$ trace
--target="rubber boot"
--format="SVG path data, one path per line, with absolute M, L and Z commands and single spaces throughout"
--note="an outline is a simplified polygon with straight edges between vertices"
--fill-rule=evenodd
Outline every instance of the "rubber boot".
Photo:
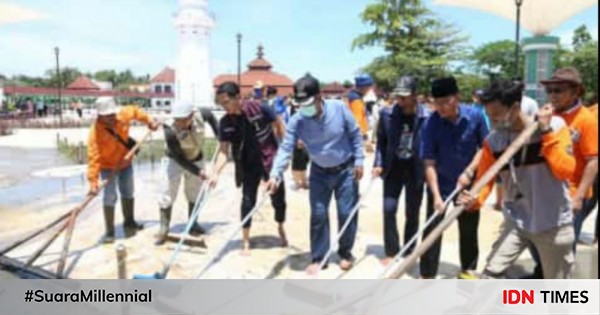
M 138 223 L 134 219 L 134 199 L 121 199 L 122 211 L 124 219 L 124 223 L 123 224 L 125 237 L 128 238 L 134 236 L 137 232 L 139 230 L 143 229 L 143 225 Z
M 115 208 L 113 207 L 108 206 L 104 206 L 103 208 L 105 225 L 105 234 L 102 240 L 102 243 L 108 244 L 114 242 L 115 238 L 114 222 Z
M 157 240 L 156 239 L 155 245 L 159 246 L 164 244 L 166 242 L 169 230 L 170 220 L 171 219 L 172 207 L 167 207 L 169 208 L 161 208 L 160 211 L 160 227 L 159 231 L 156 236 Z
M 205 232 L 205 230 L 195 221 L 192 226 L 190 230 L 190 235 L 195 235 L 193 236 L 204 234 Z M 190 221 L 192 219 L 192 215 L 195 205 L 194 203 L 189 203 L 188 206 L 188 217 Z

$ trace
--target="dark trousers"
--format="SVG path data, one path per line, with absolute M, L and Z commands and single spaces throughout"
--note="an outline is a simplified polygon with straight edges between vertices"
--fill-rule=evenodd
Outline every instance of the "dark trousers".
M 574 223 L 576 242 L 579 242 L 583 224 L 586 218 L 592 213 L 596 206 L 598 202 L 598 181 L 597 176 L 593 186 L 593 194 L 590 198 L 585 200 L 583 204 L 582 208 L 579 212 L 575 214 L 574 219 Z M 596 221 L 595 235 L 597 238 L 598 234 L 598 225 Z
M 338 232 L 349 218 L 352 211 L 357 205 L 359 198 L 359 187 L 358 183 L 354 178 L 353 166 L 349 166 L 343 170 L 335 172 L 329 172 L 313 163 L 310 171 L 309 180 L 310 185 L 309 196 L 311 208 L 310 229 L 310 236 L 311 258 L 311 262 L 320 262 L 325 256 L 329 250 L 330 246 L 330 227 L 328 211 L 332 196 L 336 198 L 337 210 Z M 351 220 L 348 227 L 339 239 L 338 246 L 338 255 L 343 259 L 351 260 L 353 257 L 351 251 L 353 247 L 357 231 L 358 217 L 358 211 Z
M 244 174 L 244 177 L 242 183 L 242 192 L 241 217 L 242 219 L 256 206 L 258 189 L 262 178 L 262 174 L 249 172 Z M 275 221 L 279 223 L 285 222 L 286 209 L 285 194 L 285 184 L 282 180 L 275 194 L 271 194 L 271 202 L 275 212 Z M 250 219 L 244 224 L 243 228 L 250 228 L 252 219 Z
M 396 164 L 393 164 L 383 181 L 383 202 L 384 218 L 383 222 L 384 230 L 384 243 L 385 253 L 387 257 L 393 257 L 398 254 L 400 250 L 399 239 L 396 216 L 398 208 L 399 200 L 403 188 L 406 188 L 405 199 L 405 215 L 404 238 L 404 243 L 411 239 L 417 232 L 419 228 L 419 215 L 424 189 L 424 179 L 414 167 L 400 167 Z M 414 250 L 414 245 L 404 253 L 409 254 Z
M 478 229 L 480 214 L 479 210 L 475 211 L 464 211 L 458 216 L 459 240 L 459 249 L 461 266 L 461 270 L 476 270 L 479 252 L 478 247 Z M 420 263 L 420 272 L 422 277 L 435 277 L 438 270 L 441 250 L 442 236 L 439 237 L 421 258 Z M 424 239 L 428 236 L 443 219 L 443 214 L 435 219 L 433 223 L 424 231 Z M 427 212 L 428 219 L 435 211 L 433 204 L 433 197 L 428 189 Z M 442 196 L 442 198 L 447 198 L 447 196 Z

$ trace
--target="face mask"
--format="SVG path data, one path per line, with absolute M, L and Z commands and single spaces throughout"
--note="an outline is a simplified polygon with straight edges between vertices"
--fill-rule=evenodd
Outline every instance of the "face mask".
M 309 105 L 300 107 L 299 111 L 302 116 L 310 118 L 315 116 L 317 114 L 317 110 L 315 104 L 313 104 Z
M 507 112 L 504 118 L 496 123 L 495 126 L 496 129 L 501 130 L 506 130 L 511 129 L 512 125 L 511 116 L 511 111 Z

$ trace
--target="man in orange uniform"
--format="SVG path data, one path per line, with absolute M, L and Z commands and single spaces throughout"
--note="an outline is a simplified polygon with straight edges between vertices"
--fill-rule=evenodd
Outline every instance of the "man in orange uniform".
M 504 221 L 501 234 L 495 242 L 483 273 L 485 277 L 503 277 L 506 270 L 530 244 L 534 244 L 539 251 L 546 278 L 553 279 L 561 279 L 570 278 L 574 259 L 572 244 L 574 240 L 573 216 L 567 183 L 576 168 L 576 162 L 572 152 L 572 143 L 565 121 L 553 115 L 552 105 L 546 105 L 538 112 L 539 129 L 498 174 L 506 193 L 503 207 Z M 492 84 L 484 93 L 483 100 L 488 115 L 495 128 L 485 140 L 477 173 L 477 179 L 481 178 L 508 146 L 531 121 L 521 109 L 522 87 L 510 81 L 501 81 Z M 472 196 L 466 191 L 460 196 L 459 202 L 478 208 L 483 204 L 489 195 L 494 184 L 491 180 L 478 196 Z
M 588 209 L 584 209 L 584 211 L 587 211 L 591 213 L 598 203 L 598 175 L 596 175 L 596 178 L 594 182 L 593 189 L 593 195 L 591 199 L 591 201 L 587 206 Z M 593 242 L 594 244 L 598 242 L 599 229 L 600 221 L 600 215 L 597 215 L 596 220 L 594 238 Z M 598 114 L 598 105 L 597 103 L 589 107 L 590 112 L 591 112 L 596 119 L 600 118 L 599 117 Z
M 367 116 L 367 108 L 362 98 L 373 88 L 374 82 L 371 76 L 367 74 L 363 74 L 355 77 L 355 89 L 350 91 L 347 96 L 349 107 L 360 129 L 361 134 L 369 152 L 373 150 L 372 146 L 368 141 L 368 136 L 369 126 Z
M 119 112 L 113 97 L 101 97 L 96 101 L 98 112 L 98 117 L 95 123 L 91 126 L 88 141 L 88 179 L 90 187 L 89 194 L 96 195 L 99 191 L 99 178 L 106 180 L 114 169 L 121 167 L 114 179 L 104 188 L 103 203 L 105 226 L 104 244 L 114 242 L 114 212 L 117 199 L 116 188 L 118 184 L 121 200 L 121 204 L 124 221 L 124 229 L 126 237 L 131 237 L 144 227 L 134 220 L 134 190 L 133 169 L 131 165 L 131 160 L 121 162 L 131 148 L 135 145 L 135 141 L 129 137 L 129 128 L 132 120 L 138 121 L 147 125 L 149 129 L 154 130 L 158 129 L 158 124 L 142 110 L 137 107 L 131 106 L 123 107 Z
M 592 194 L 592 186 L 598 170 L 598 119 L 582 104 L 581 98 L 585 93 L 580 72 L 574 68 L 568 67 L 557 70 L 550 79 L 540 82 L 545 86 L 550 102 L 554 107 L 558 116 L 565 120 L 570 130 L 573 144 L 573 151 L 576 162 L 576 169 L 569 182 L 574 214 L 575 240 L 574 248 L 579 239 L 583 222 L 585 218 L 589 213 L 587 205 L 591 202 Z M 532 256 L 538 264 L 534 272 L 533 278 L 543 278 L 537 253 L 532 247 Z
M 555 108 L 558 115 L 566 121 L 570 129 L 574 147 L 574 153 L 577 163 L 575 174 L 570 182 L 570 188 L 575 216 L 575 226 L 576 240 L 579 240 L 582 225 L 589 212 L 583 211 L 591 201 L 593 184 L 598 170 L 598 120 L 589 109 L 583 106 L 581 98 L 584 94 L 582 79 L 578 70 L 574 68 L 564 68 L 556 71 L 551 79 L 540 82 L 545 85 L 550 101 Z

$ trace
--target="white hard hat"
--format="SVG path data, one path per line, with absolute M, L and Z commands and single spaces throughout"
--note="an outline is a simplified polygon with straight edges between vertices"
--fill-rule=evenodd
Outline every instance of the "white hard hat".
M 186 118 L 190 116 L 194 111 L 194 106 L 192 102 L 188 101 L 181 100 L 175 102 L 172 107 L 171 113 L 171 117 L 176 119 L 181 118 Z
M 113 97 L 103 96 L 105 97 L 99 97 L 95 102 L 98 111 L 98 115 L 103 115 L 101 116 L 116 114 L 117 112 L 117 108 L 116 103 Z

